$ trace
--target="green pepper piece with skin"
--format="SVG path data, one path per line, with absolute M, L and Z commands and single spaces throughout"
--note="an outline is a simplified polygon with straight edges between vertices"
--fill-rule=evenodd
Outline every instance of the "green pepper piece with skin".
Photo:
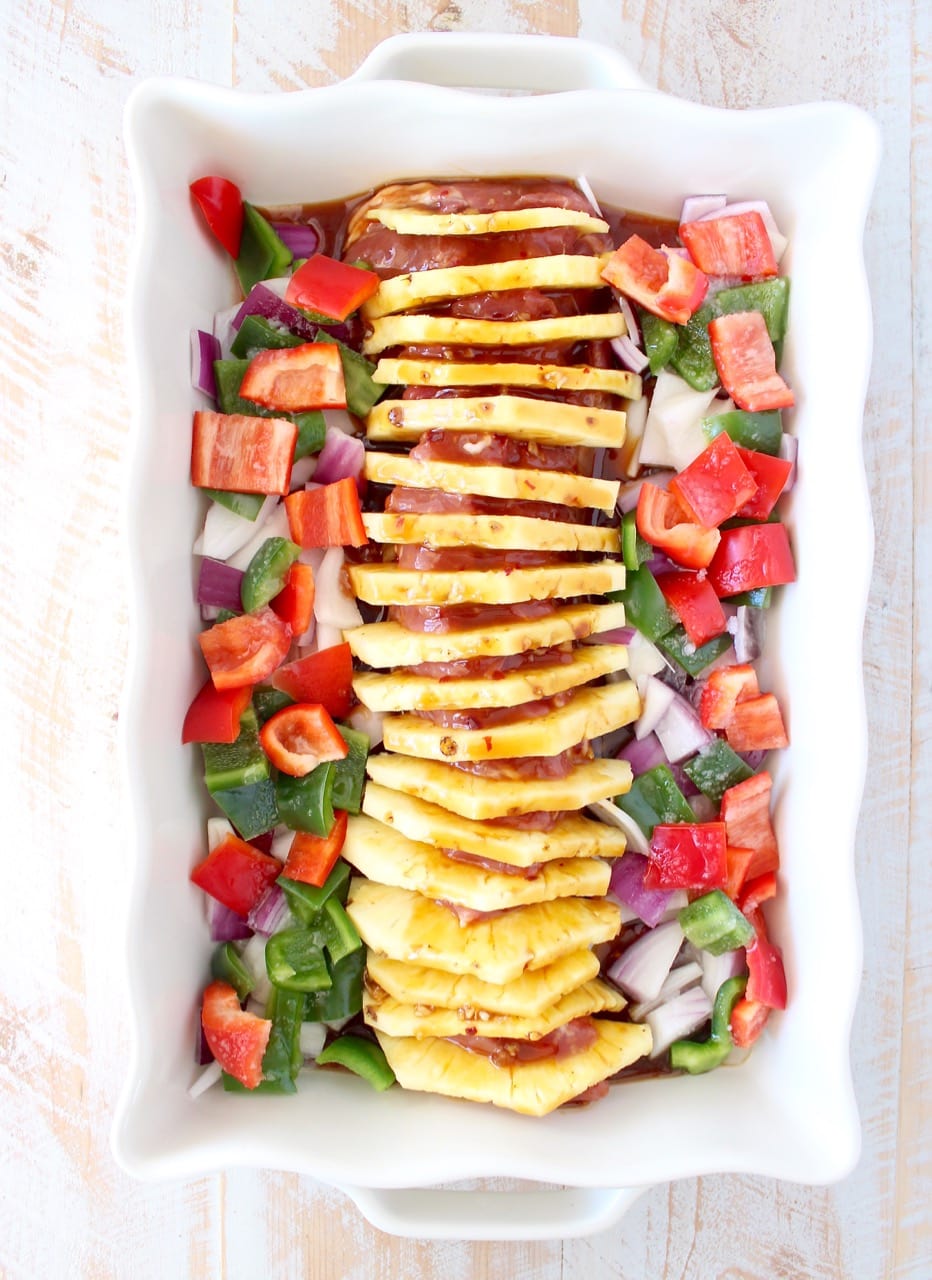
M 673 368 L 694 390 L 709 391 L 719 383 L 719 377 L 712 353 L 708 329 L 709 322 L 720 314 L 715 299 L 702 305 L 684 326 L 679 326 L 677 347 L 670 361 Z
M 769 608 L 772 602 L 773 588 L 768 586 L 753 589 L 728 598 L 730 604 L 741 605 L 757 608 Z
M 375 366 L 359 353 L 323 330 L 319 330 L 316 336 L 317 341 L 336 343 L 340 350 L 343 367 L 348 411 L 359 417 L 364 417 L 381 397 L 387 388 L 383 385 L 374 382 L 373 377 Z
M 266 539 L 256 551 L 245 570 L 241 585 L 241 601 L 245 612 L 254 612 L 270 602 L 284 588 L 290 569 L 301 553 L 300 546 L 282 537 L 271 537 Z
M 231 355 L 240 359 L 250 359 L 258 350 L 283 349 L 304 345 L 305 340 L 287 330 L 277 327 L 264 317 L 252 314 L 245 317 L 230 346 Z
M 725 791 L 731 787 L 753 776 L 753 771 L 729 745 L 724 739 L 717 737 L 683 766 L 684 771 L 698 789 L 716 805 L 720 805 Z
M 677 784 L 669 766 L 661 764 L 635 777 L 627 794 L 616 797 L 615 804 L 631 817 L 649 838 L 658 823 L 696 822 L 695 815 Z
M 732 636 L 726 632 L 697 647 L 690 640 L 682 626 L 678 626 L 656 640 L 656 644 L 663 654 L 677 663 L 691 676 L 696 677 L 708 666 L 728 650 L 732 645 Z
M 280 823 L 275 786 L 270 777 L 259 782 L 213 792 L 212 798 L 242 838 L 248 841 L 271 830 Z
M 233 987 L 240 1001 L 244 1001 L 254 988 L 254 979 L 231 941 L 218 945 L 211 958 L 211 974 L 214 979 L 226 982 Z
M 371 742 L 366 734 L 339 723 L 337 728 L 349 748 L 348 755 L 342 759 L 334 762 L 334 777 L 332 802 L 335 809 L 343 809 L 352 814 L 359 814 L 366 775 L 365 770 Z
M 320 991 L 329 988 L 331 980 L 324 956 L 319 931 L 302 928 L 284 929 L 271 936 L 266 943 L 265 954 L 267 974 L 274 986 L 289 991 L 306 993 Z
M 645 353 L 648 357 L 650 372 L 655 376 L 667 366 L 676 351 L 679 338 L 678 327 L 671 322 L 641 310 L 638 317 L 642 332 Z
M 747 983 L 747 976 L 739 976 L 727 980 L 719 987 L 713 1006 L 711 1033 L 707 1041 L 677 1040 L 670 1047 L 670 1064 L 673 1069 L 685 1071 L 690 1074 L 703 1074 L 721 1065 L 725 1060 L 733 1047 L 730 1022 L 735 1005 L 744 993 Z
M 627 573 L 625 589 L 616 595 L 625 604 L 626 618 L 629 625 L 633 626 L 655 644 L 677 626 L 678 618 L 666 601 L 652 573 L 645 566 Z
M 270 1037 L 262 1062 L 263 1079 L 255 1089 L 249 1089 L 225 1071 L 222 1076 L 224 1089 L 230 1092 L 284 1094 L 296 1093 L 296 1077 L 304 1061 L 300 1049 L 300 1033 L 305 1007 L 305 997 L 300 993 L 273 986 L 264 1015 L 272 1021 Z
M 624 514 L 621 523 L 622 558 L 627 571 L 636 571 L 653 556 L 653 550 L 650 544 L 643 539 L 637 531 L 636 512 L 632 510 Z
M 780 411 L 756 412 L 735 409 L 717 415 L 704 417 L 700 424 L 704 435 L 710 443 L 722 432 L 726 432 L 736 445 L 773 456 L 779 453 L 782 436 L 782 419 Z
M 321 837 L 329 834 L 334 822 L 333 793 L 334 779 L 334 762 L 326 762 L 319 765 L 306 776 L 298 778 L 279 773 L 274 782 L 281 821 L 295 830 L 308 831 Z
M 362 947 L 362 941 L 353 923 L 337 897 L 331 896 L 326 901 L 320 915 L 326 949 L 331 960 L 335 964 Z
M 264 724 L 273 715 L 294 703 L 294 699 L 282 691 L 265 686 L 261 686 L 253 689 L 252 702 L 260 725 Z
M 305 1021 L 316 1022 L 331 1022 L 357 1015 L 362 1009 L 363 978 L 366 964 L 366 949 L 361 947 L 346 955 L 336 963 L 328 962 L 331 978 L 331 986 L 328 990 L 315 993 L 307 993 L 305 1009 Z
M 394 1073 L 388 1064 L 383 1051 L 376 1042 L 353 1035 L 342 1035 L 330 1043 L 317 1057 L 317 1065 L 339 1064 L 366 1080 L 376 1091 L 382 1091 L 390 1087 L 395 1081 Z
M 242 787 L 265 780 L 269 777 L 269 762 L 258 740 L 258 720 L 251 706 L 246 708 L 240 720 L 240 733 L 233 743 L 201 743 L 205 773 L 205 781 L 208 791 L 212 794 Z
M 321 451 L 326 438 L 326 422 L 322 412 L 316 410 L 293 414 L 270 409 L 240 397 L 239 390 L 250 361 L 246 359 L 230 359 L 214 361 L 214 373 L 218 392 L 217 401 L 221 412 L 243 414 L 247 416 L 272 417 L 293 421 L 298 428 L 298 436 L 294 453 L 295 460 Z
M 283 890 L 293 914 L 305 925 L 310 925 L 330 897 L 334 897 L 344 906 L 347 898 L 351 873 L 350 865 L 340 857 L 327 878 L 323 886 L 318 887 L 291 880 L 283 876 L 277 882 Z
M 751 311 L 760 312 L 764 319 L 771 341 L 776 345 L 784 339 L 786 333 L 790 283 L 788 277 L 776 277 L 721 291 L 715 296 L 714 303 L 719 315 Z
M 755 931 L 753 926 L 729 897 L 720 889 L 714 889 L 691 902 L 678 913 L 678 921 L 687 939 L 696 947 L 716 956 L 750 945 L 755 936 Z
M 236 492 L 211 489 L 205 489 L 201 491 L 213 501 L 217 502 L 235 514 L 251 521 L 255 521 L 266 497 L 260 494 L 248 494 Z
M 271 225 L 254 206 L 243 201 L 243 225 L 239 254 L 234 265 L 244 296 L 248 295 L 254 285 L 264 280 L 282 276 L 293 260 L 293 253 L 278 236 Z

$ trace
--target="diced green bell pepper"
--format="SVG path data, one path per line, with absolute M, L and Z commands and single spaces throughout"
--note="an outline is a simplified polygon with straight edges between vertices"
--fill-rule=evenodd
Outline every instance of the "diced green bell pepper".
M 388 1064 L 383 1051 L 376 1042 L 353 1035 L 343 1035 L 331 1042 L 317 1057 L 317 1065 L 339 1064 L 363 1078 L 376 1090 L 382 1091 L 390 1087 L 395 1081 L 394 1073 Z
M 616 797 L 615 804 L 631 817 L 649 838 L 654 828 L 658 823 L 696 822 L 695 815 L 677 784 L 669 767 L 663 763 L 636 776 L 628 793 Z
M 329 898 L 333 897 L 342 904 L 346 903 L 351 875 L 351 868 L 344 859 L 339 858 L 327 878 L 323 886 L 317 887 L 283 877 L 279 877 L 278 882 L 284 892 L 290 908 L 295 916 L 305 925 L 310 925 L 322 909 Z
M 650 372 L 655 376 L 668 364 L 677 348 L 679 333 L 676 325 L 641 309 L 638 316 L 642 332 L 645 353 L 648 357 Z
M 747 945 L 755 938 L 755 929 L 732 900 L 720 889 L 714 889 L 693 901 L 679 912 L 678 921 L 687 939 L 696 947 L 717 956 Z
M 352 921 L 337 896 L 331 896 L 326 901 L 320 915 L 326 949 L 333 963 L 337 964 L 348 955 L 362 947 L 362 941 Z
M 265 499 L 264 495 L 258 494 L 251 494 L 211 489 L 202 489 L 205 495 L 239 516 L 252 521 L 256 519 Z
M 636 512 L 632 510 L 624 514 L 621 523 L 621 534 L 622 556 L 626 571 L 636 571 L 653 556 L 653 550 L 649 543 L 644 540 L 637 531 Z
M 242 359 L 250 359 L 250 353 L 260 350 L 273 349 L 284 349 L 302 345 L 306 340 L 286 330 L 277 327 L 264 317 L 256 315 L 249 315 L 244 318 L 230 348 L 232 356 Z
M 276 776 L 275 785 L 278 807 L 282 822 L 296 830 L 308 831 L 319 836 L 328 836 L 334 821 L 333 791 L 335 776 L 333 762 L 326 762 L 319 765 L 304 777 L 293 777 L 280 773 Z
M 275 785 L 270 777 L 245 786 L 212 792 L 212 798 L 243 839 L 250 840 L 273 829 L 279 822 Z
M 717 737 L 684 765 L 684 771 L 698 789 L 716 805 L 720 805 L 725 790 L 753 776 L 753 771 L 729 745 L 724 739 Z
M 782 436 L 782 419 L 780 411 L 756 412 L 735 409 L 717 415 L 703 418 L 700 425 L 706 438 L 711 441 L 725 431 L 737 446 L 776 456 L 779 452 Z
M 776 277 L 769 279 L 721 291 L 715 296 L 714 303 L 719 315 L 750 311 L 760 312 L 764 319 L 771 341 L 776 344 L 782 341 L 786 333 L 790 283 L 788 277 Z
M 322 948 L 319 932 L 300 927 L 281 930 L 268 939 L 265 950 L 266 967 L 269 979 L 277 987 L 294 992 L 312 992 L 328 989 L 331 981 Z
M 690 318 L 686 324 L 678 327 L 678 342 L 670 363 L 679 375 L 695 390 L 706 391 L 717 385 L 719 377 L 712 353 L 708 329 L 709 322 L 720 314 L 714 300 L 702 305 Z
M 348 410 L 359 417 L 364 417 L 380 398 L 386 389 L 385 385 L 375 383 L 372 376 L 376 367 L 359 353 L 323 330 L 319 330 L 315 340 L 336 343 L 339 347 L 342 360 Z
M 305 1010 L 305 1021 L 317 1022 L 324 1021 L 330 1022 L 353 1016 L 361 1011 L 363 979 L 366 962 L 366 951 L 363 946 L 345 955 L 338 963 L 328 962 L 331 978 L 331 986 L 328 990 L 315 993 L 307 993 Z
M 299 430 L 294 454 L 295 460 L 321 451 L 326 437 L 326 423 L 322 412 L 316 410 L 293 414 L 267 408 L 239 396 L 239 390 L 250 361 L 245 359 L 229 359 L 214 361 L 214 371 L 218 392 L 218 404 L 222 412 L 243 414 L 249 416 L 282 418 L 294 422 Z
M 769 608 L 772 602 L 773 588 L 769 586 L 754 589 L 728 598 L 730 603 L 736 605 L 743 605 L 756 608 Z
M 264 686 L 253 689 L 252 702 L 260 725 L 264 724 L 273 715 L 287 706 L 292 705 L 294 701 L 290 696 L 282 691 Z
M 263 1079 L 255 1089 L 247 1089 L 243 1084 L 226 1073 L 222 1074 L 225 1091 L 251 1093 L 292 1094 L 296 1092 L 296 1077 L 304 1061 L 300 1049 L 300 1033 L 305 1007 L 305 998 L 302 993 L 273 987 L 264 1015 L 273 1021 L 269 1039 L 262 1063 Z
M 360 810 L 365 779 L 366 764 L 371 742 L 366 734 L 339 723 L 337 728 L 349 748 L 348 755 L 342 759 L 334 762 L 334 776 L 332 800 L 334 809 L 343 809 L 352 814 L 359 814 Z
M 211 973 L 213 978 L 227 983 L 233 987 L 240 1001 L 244 1001 L 254 988 L 253 976 L 244 963 L 232 942 L 226 942 L 219 945 L 214 952 L 211 959 Z
M 204 762 L 205 781 L 208 791 L 212 794 L 246 786 L 253 783 L 260 782 L 269 777 L 269 762 L 259 742 L 257 717 L 253 708 L 248 706 L 241 717 L 239 735 L 233 743 L 201 743 Z
M 267 604 L 284 588 L 290 569 L 301 553 L 301 547 L 285 538 L 276 536 L 267 538 L 255 552 L 246 569 L 241 584 L 241 599 L 244 611 L 253 612 Z
M 271 225 L 254 206 L 244 201 L 243 206 L 244 217 L 239 255 L 235 262 L 235 269 L 245 297 L 257 283 L 263 280 L 282 276 L 293 259 L 293 253 L 279 237 Z
M 655 644 L 678 625 L 678 618 L 666 601 L 652 573 L 644 566 L 636 570 L 627 572 L 625 587 L 618 595 L 625 605 L 626 622 L 633 626 Z
M 734 1006 L 744 993 L 747 983 L 745 975 L 726 980 L 719 988 L 713 1006 L 711 1033 L 707 1041 L 677 1040 L 670 1047 L 670 1065 L 676 1070 L 683 1070 L 690 1074 L 702 1074 L 720 1066 L 734 1047 L 729 1025 Z
M 690 675 L 695 677 L 731 647 L 733 638 L 727 632 L 717 636 L 700 646 L 695 646 L 682 626 L 677 626 L 659 638 L 655 642 L 663 654 L 677 663 Z

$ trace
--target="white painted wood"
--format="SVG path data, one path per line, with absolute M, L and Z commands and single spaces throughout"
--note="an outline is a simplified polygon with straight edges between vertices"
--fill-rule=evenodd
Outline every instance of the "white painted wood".
M 0 995 L 0 1275 L 14 1277 L 319 1278 L 357 1280 L 642 1278 L 927 1277 L 932 1273 L 929 991 L 932 666 L 930 586 L 932 470 L 927 372 L 932 330 L 930 6 L 858 0 L 721 1 L 713 7 L 700 0 L 504 0 L 336 0 L 177 4 L 8 0 L 0 14 L 0 338 L 0 585 L 0 776 L 3 780 L 5 945 Z M 857 1172 L 837 1188 L 797 1188 L 748 1177 L 709 1177 L 649 1191 L 619 1227 L 585 1241 L 542 1244 L 430 1244 L 392 1240 L 366 1225 L 341 1193 L 286 1174 L 240 1170 L 175 1185 L 137 1185 L 115 1168 L 107 1146 L 111 1112 L 123 1075 L 127 1018 L 112 927 L 125 883 L 114 737 L 127 623 L 120 576 L 119 501 L 127 426 L 121 311 L 132 210 L 120 136 L 120 110 L 133 83 L 149 74 L 182 74 L 268 92 L 326 83 L 348 73 L 379 39 L 404 29 L 578 32 L 624 51 L 649 82 L 691 99 L 734 108 L 840 97 L 869 109 L 885 129 L 885 158 L 866 238 L 878 338 L 865 426 L 865 447 L 877 533 L 876 572 L 864 639 L 872 758 L 856 853 L 865 918 L 865 985 L 853 1032 L 853 1059 L 864 1128 L 864 1154 Z M 624 1176 L 624 1137 L 619 1134 L 619 1178 Z

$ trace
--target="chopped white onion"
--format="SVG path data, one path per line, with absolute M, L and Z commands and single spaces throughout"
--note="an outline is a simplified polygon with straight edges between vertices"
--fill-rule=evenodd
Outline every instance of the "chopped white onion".
M 703 726 L 695 710 L 686 698 L 672 691 L 673 695 L 659 721 L 653 727 L 669 762 L 676 763 L 693 755 L 710 742 L 714 735 Z
M 286 826 L 280 825 L 275 828 L 273 833 L 270 850 L 271 855 L 283 862 L 287 859 L 294 837 L 294 832 Z
M 235 339 L 238 331 L 233 327 L 233 321 L 240 311 L 242 303 L 238 303 L 215 314 L 213 325 L 213 333 L 220 344 L 222 359 L 230 358 L 232 343 Z
M 718 808 L 710 798 L 701 793 L 688 798 L 688 802 L 698 822 L 708 822 L 716 820 L 719 811 Z
M 709 443 L 700 425 L 715 397 L 715 388 L 702 392 L 694 390 L 686 381 L 667 369 L 658 374 L 640 448 L 639 460 L 641 465 L 671 467 L 676 471 L 681 471 L 703 452 Z
M 713 1001 L 722 983 L 744 972 L 746 968 L 745 951 L 740 949 L 725 952 L 721 955 L 715 956 L 706 951 L 699 951 L 699 959 L 703 971 L 702 986 L 709 1000 Z
M 213 816 L 207 819 L 207 843 L 208 853 L 211 852 L 229 836 L 236 834 L 232 825 L 227 819 L 217 816 Z
M 607 974 L 611 981 L 634 1000 L 643 1001 L 651 1000 L 658 995 L 672 968 L 685 936 L 677 920 L 673 920 L 648 931 L 627 947 L 608 969 Z
M 316 1058 L 323 1049 L 326 1038 L 326 1026 L 322 1023 L 308 1022 L 304 1021 L 301 1025 L 299 1033 L 299 1045 L 302 1055 L 306 1058 Z
M 701 981 L 703 974 L 702 966 L 693 960 L 672 969 L 656 998 L 651 1001 L 640 1002 L 629 1005 L 628 1012 L 633 1020 L 642 1021 L 647 1014 L 679 993 Z
M 765 610 L 745 605 L 738 606 L 735 620 L 734 641 L 735 656 L 738 663 L 751 663 L 761 656 L 762 649 L 762 633 Z
M 649 851 L 649 843 L 645 834 L 637 823 L 626 813 L 607 799 L 594 802 L 588 806 L 589 810 L 608 825 L 613 826 L 623 831 L 627 838 L 628 848 L 646 856 Z
M 291 492 L 304 488 L 314 475 L 318 462 L 318 455 L 311 454 L 299 459 L 293 463 L 290 484 Z
M 344 642 L 343 632 L 342 628 L 335 627 L 326 623 L 318 622 L 316 626 L 315 641 L 318 651 L 334 647 Z
M 663 655 L 655 645 L 639 632 L 635 631 L 634 635 L 628 644 L 628 656 L 626 666 L 630 678 L 637 682 L 643 677 L 657 675 L 665 669 L 666 661 Z
M 369 739 L 371 748 L 381 744 L 383 737 L 383 723 L 385 713 L 372 710 L 360 704 L 349 713 L 348 723 L 356 730 L 365 734 Z
M 599 218 L 603 217 L 602 210 L 591 186 L 588 180 L 584 175 L 580 175 L 577 179 L 577 185 L 582 193 L 589 202 Z
M 222 1076 L 222 1068 L 219 1062 L 213 1060 L 200 1073 L 188 1090 L 188 1096 L 193 1099 L 197 1098 L 208 1089 L 221 1080 Z
M 344 553 L 341 547 L 332 547 L 327 549 L 315 577 L 315 591 L 314 612 L 318 625 L 318 643 L 321 648 L 330 647 L 323 644 L 320 635 L 320 624 L 341 630 L 361 625 L 362 618 L 353 596 L 347 591 L 343 581 Z M 343 642 L 341 636 L 337 643 Z
M 354 437 L 357 433 L 357 429 L 352 419 L 347 411 L 343 409 L 322 410 L 327 429 L 337 429 L 346 434 Z
M 269 279 L 265 279 L 261 281 L 262 285 L 281 298 L 284 299 L 289 284 L 291 280 L 291 275 Z
M 273 495 L 266 498 L 253 522 L 231 511 L 220 503 L 212 502 L 206 514 L 204 526 L 193 548 L 194 554 L 206 556 L 218 560 L 225 561 L 253 538 L 257 530 L 262 529 L 279 499 Z
M 689 903 L 689 897 L 686 889 L 677 889 L 672 891 L 663 915 L 659 923 L 664 923 L 677 918 L 679 914 Z
M 785 432 L 781 436 L 779 452 L 779 456 L 786 461 L 791 462 L 792 467 L 783 490 L 784 494 L 788 492 L 795 486 L 797 475 L 798 438 Z
M 719 195 L 693 195 L 685 198 L 682 207 L 679 220 L 680 225 L 698 220 L 705 216 L 715 214 L 727 206 L 727 195 L 721 194 Z
M 663 721 L 677 695 L 670 686 L 652 675 L 645 675 L 638 683 L 638 690 L 642 700 L 641 714 L 635 724 L 635 738 L 642 740 L 655 730 L 659 723 Z
M 628 299 L 621 293 L 616 294 L 619 308 L 625 320 L 628 336 L 633 344 L 639 349 L 643 347 L 640 329 L 635 313 Z
M 253 537 L 232 555 L 227 557 L 227 563 L 236 568 L 245 570 L 255 554 L 269 537 L 280 537 L 290 540 L 290 529 L 286 509 L 283 503 L 279 502 L 272 509 L 261 527 L 256 530 Z
M 699 985 L 690 988 L 654 1010 L 647 1015 L 646 1021 L 652 1032 L 651 1057 L 657 1057 L 675 1041 L 691 1034 L 707 1021 L 712 1012 L 712 1003 Z
M 264 1006 L 272 993 L 272 987 L 268 976 L 265 959 L 266 936 L 257 933 L 247 941 L 239 956 L 254 982 L 251 999 Z

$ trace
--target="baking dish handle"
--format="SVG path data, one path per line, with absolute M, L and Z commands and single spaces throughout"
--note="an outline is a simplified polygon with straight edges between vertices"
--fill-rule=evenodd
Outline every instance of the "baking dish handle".
M 468 33 L 409 33 L 390 37 L 376 46 L 349 80 L 410 80 L 430 84 L 465 88 L 557 92 L 580 89 L 622 89 L 645 90 L 649 88 L 626 59 L 614 50 L 594 42 L 570 37 Z
M 355 1203 L 369 1223 L 390 1234 L 416 1239 L 488 1240 L 492 1241 L 564 1239 L 590 1235 L 615 1225 L 648 1188 L 581 1188 L 474 1191 L 462 1189 L 420 1188 L 396 1189 L 365 1188 L 345 1185 L 341 1188 Z

